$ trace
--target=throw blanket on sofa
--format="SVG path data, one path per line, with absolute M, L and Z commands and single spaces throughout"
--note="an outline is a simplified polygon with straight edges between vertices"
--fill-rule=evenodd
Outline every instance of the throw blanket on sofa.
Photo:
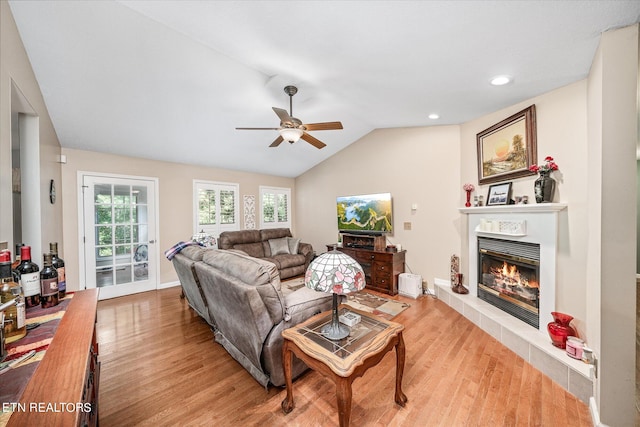
M 172 260 L 174 256 L 186 247 L 194 245 L 201 246 L 203 246 L 198 243 L 193 241 L 189 241 L 185 242 L 181 241 L 176 244 L 164 252 L 165 257 L 170 261 Z

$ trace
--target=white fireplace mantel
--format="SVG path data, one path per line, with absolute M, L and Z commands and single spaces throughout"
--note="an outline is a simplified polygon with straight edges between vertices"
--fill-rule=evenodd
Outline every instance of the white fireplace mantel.
M 548 203 L 543 204 L 509 205 L 459 208 L 459 212 L 465 216 L 468 228 L 465 238 L 468 248 L 468 263 L 469 267 L 467 285 L 470 293 L 464 295 L 453 293 L 449 280 L 435 278 L 434 285 L 438 298 L 452 307 L 514 352 L 586 403 L 594 393 L 594 366 L 571 358 L 564 351 L 553 346 L 546 331 L 546 324 L 552 320 L 550 312 L 555 310 L 556 262 L 558 247 L 558 228 L 563 222 L 559 220 L 561 211 L 568 208 L 567 203 Z M 488 236 L 501 239 L 536 243 L 540 245 L 540 281 L 542 285 L 540 305 L 540 328 L 536 329 L 530 325 L 508 314 L 477 297 L 477 272 L 478 253 L 477 248 L 478 236 Z M 481 225 L 481 220 L 512 222 L 525 221 L 525 232 L 507 233 L 484 229 Z
M 541 286 L 539 309 L 540 317 L 540 329 L 544 330 L 548 322 L 552 321 L 551 312 L 555 311 L 557 240 L 558 230 L 558 213 L 568 207 L 566 203 L 545 203 L 543 204 L 528 204 L 489 206 L 464 208 L 459 208 L 460 212 L 468 216 L 468 280 L 467 282 L 471 296 L 477 296 L 478 272 L 477 268 L 478 258 L 477 237 L 483 235 L 492 235 L 500 239 L 532 243 L 540 245 L 540 265 L 539 278 Z M 521 234 L 500 233 L 481 230 L 481 224 L 485 221 L 521 221 L 525 223 L 525 232 Z
M 504 213 L 533 213 L 554 212 L 558 212 L 567 208 L 567 203 L 542 203 L 540 204 L 534 204 L 502 205 L 459 208 L 459 212 L 467 214 L 481 214 Z

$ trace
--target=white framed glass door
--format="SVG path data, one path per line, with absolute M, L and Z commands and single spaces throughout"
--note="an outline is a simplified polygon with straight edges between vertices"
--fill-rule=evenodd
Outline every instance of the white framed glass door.
M 157 180 L 149 179 L 82 174 L 82 206 L 84 222 L 82 241 L 84 245 L 84 277 L 86 288 L 100 288 L 99 299 L 105 299 L 157 289 L 158 252 L 156 242 L 156 206 L 155 197 Z

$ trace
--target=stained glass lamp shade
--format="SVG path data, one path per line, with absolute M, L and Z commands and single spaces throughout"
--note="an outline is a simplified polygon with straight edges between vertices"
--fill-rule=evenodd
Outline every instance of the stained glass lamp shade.
M 333 294 L 332 317 L 331 323 L 326 325 L 321 332 L 326 338 L 333 340 L 339 340 L 349 335 L 349 329 L 346 325 L 340 324 L 338 316 L 338 295 L 343 295 L 362 290 L 365 286 L 365 277 L 363 269 L 354 258 L 335 250 L 323 254 L 312 261 L 307 270 L 305 276 L 305 286 L 314 290 Z

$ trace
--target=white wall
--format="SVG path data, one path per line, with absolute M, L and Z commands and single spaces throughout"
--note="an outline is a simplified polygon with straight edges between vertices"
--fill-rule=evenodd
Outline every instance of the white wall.
M 406 251 L 406 266 L 415 274 L 420 274 L 432 286 L 434 277 L 448 277 L 450 255 L 454 253 L 460 254 L 460 217 L 457 211 L 461 192 L 459 150 L 460 135 L 458 126 L 441 126 L 375 130 L 358 141 L 296 179 L 296 228 L 302 238 L 312 244 L 317 253 L 326 252 L 326 244 L 336 243 L 338 235 L 336 205 L 336 196 L 385 192 L 391 192 L 393 201 L 394 231 L 388 238 L 388 243 L 401 244 Z M 403 230 L 405 221 L 411 223 L 411 230 Z M 418 205 L 417 211 L 410 210 L 413 203 Z

